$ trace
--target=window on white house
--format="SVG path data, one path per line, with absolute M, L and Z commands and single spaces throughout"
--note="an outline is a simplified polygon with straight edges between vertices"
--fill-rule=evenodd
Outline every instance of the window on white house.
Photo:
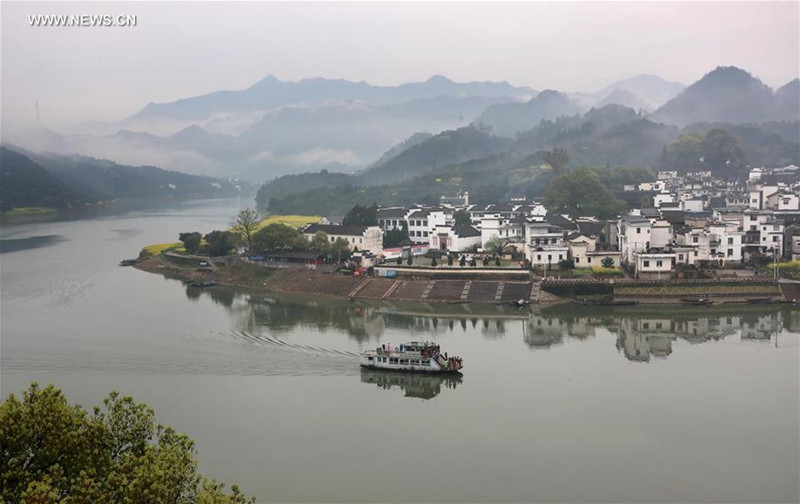
M 638 228 L 637 226 L 636 230 L 637 234 L 641 234 L 641 228 Z
M 729 237 L 727 241 L 728 245 L 733 245 L 734 241 L 733 238 Z
M 733 255 L 733 249 L 727 249 L 727 255 L 728 257 L 732 257 Z
M 645 260 L 644 262 L 643 260 L 643 265 L 644 267 L 648 267 L 650 266 L 650 262 L 649 260 Z
M 657 260 L 656 265 L 657 267 L 661 267 L 663 266 L 663 262 L 661 260 Z

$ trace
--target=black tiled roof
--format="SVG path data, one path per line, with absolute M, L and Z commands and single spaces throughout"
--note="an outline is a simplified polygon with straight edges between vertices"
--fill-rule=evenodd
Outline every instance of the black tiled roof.
M 472 226 L 468 225 L 457 225 L 453 227 L 453 231 L 455 235 L 461 238 L 480 236 L 481 232 Z
M 566 229 L 573 230 L 577 230 L 578 226 L 572 221 L 560 215 L 556 214 L 548 213 L 545 217 L 545 221 L 550 224 Z
M 335 225 L 315 224 L 311 224 L 302 231 L 306 234 L 314 234 L 317 232 L 321 231 L 329 235 L 363 236 L 367 229 L 367 226 L 357 225 Z

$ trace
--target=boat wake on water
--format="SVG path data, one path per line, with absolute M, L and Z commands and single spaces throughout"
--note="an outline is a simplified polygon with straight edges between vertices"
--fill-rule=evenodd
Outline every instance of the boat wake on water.
M 353 352 L 322 348 L 313 346 L 287 342 L 274 337 L 263 335 L 254 335 L 250 333 L 241 331 L 234 331 L 230 333 L 219 333 L 226 335 L 232 335 L 238 338 L 239 340 L 251 345 L 264 348 L 270 347 L 290 351 L 294 351 L 328 357 L 335 356 L 350 359 L 359 357 L 359 354 Z

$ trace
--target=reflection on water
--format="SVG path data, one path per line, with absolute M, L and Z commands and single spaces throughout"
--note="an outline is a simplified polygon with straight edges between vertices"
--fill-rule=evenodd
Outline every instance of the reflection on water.
M 396 387 L 404 392 L 404 397 L 415 398 L 426 400 L 434 397 L 441 393 L 442 387 L 449 389 L 455 389 L 462 381 L 462 375 L 440 375 L 372 370 L 361 368 L 361 382 L 376 385 L 379 389 L 388 390 Z
M 186 288 L 187 295 L 191 300 L 207 296 L 234 314 L 241 331 L 256 333 L 261 329 L 278 332 L 304 327 L 324 331 L 327 327 L 342 330 L 358 342 L 380 341 L 386 331 L 399 329 L 431 339 L 442 332 L 464 332 L 476 329 L 487 339 L 502 339 L 507 333 L 522 334 L 523 342 L 532 350 L 550 349 L 563 345 L 565 338 L 587 340 L 595 337 L 597 329 L 601 328 L 616 335 L 616 348 L 631 362 L 648 362 L 653 358 L 665 358 L 671 355 L 673 341 L 680 339 L 692 344 L 717 341 L 738 333 L 746 340 L 778 343 L 779 331 L 800 333 L 800 310 L 790 305 L 768 307 L 744 305 L 708 308 L 666 307 L 583 307 L 579 310 L 569 304 L 524 310 L 492 305 L 460 305 L 417 303 L 395 304 L 391 303 L 312 298 L 301 296 L 282 295 L 277 299 L 261 293 L 242 292 L 217 286 L 211 289 Z
M 67 241 L 67 239 L 59 235 L 44 235 L 25 238 L 0 239 L 0 253 L 6 253 L 15 252 L 53 246 L 65 241 Z

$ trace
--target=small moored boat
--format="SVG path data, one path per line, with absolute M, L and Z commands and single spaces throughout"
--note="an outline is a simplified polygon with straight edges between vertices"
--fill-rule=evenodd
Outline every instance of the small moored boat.
M 428 373 L 459 373 L 463 366 L 463 361 L 461 357 L 453 356 L 443 353 L 438 345 L 432 343 L 412 341 L 395 347 L 388 345 L 383 345 L 375 349 L 362 352 L 360 358 L 360 365 L 365 368 L 398 371 Z

